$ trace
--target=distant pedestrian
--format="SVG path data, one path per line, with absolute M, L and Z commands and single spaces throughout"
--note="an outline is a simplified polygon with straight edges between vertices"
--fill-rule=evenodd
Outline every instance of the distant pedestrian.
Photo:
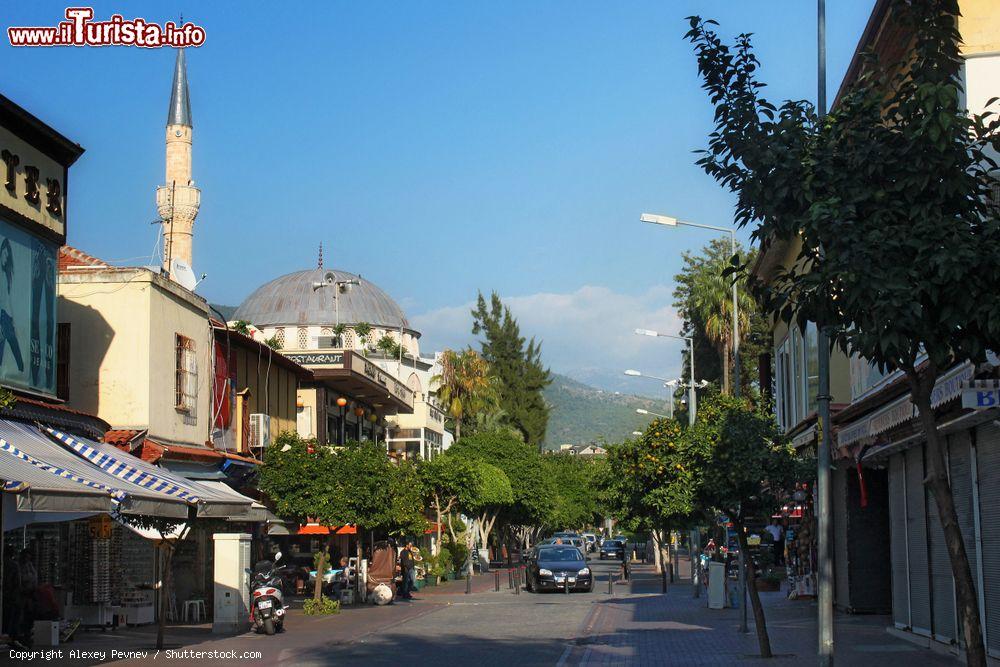
M 410 570 L 410 578 L 409 589 L 411 593 L 417 589 L 416 578 L 417 569 L 416 564 L 422 562 L 422 557 L 418 548 L 411 541 L 407 541 L 407 550 L 410 552 L 413 564 Z
M 412 599 L 411 585 L 414 580 L 413 573 L 415 566 L 413 555 L 410 549 L 413 543 L 408 543 L 401 551 L 399 558 L 399 563 L 402 579 L 400 597 L 403 599 Z
M 771 524 L 764 529 L 769 533 L 773 540 L 772 549 L 775 564 L 779 565 L 783 564 L 784 531 L 777 518 L 772 518 Z

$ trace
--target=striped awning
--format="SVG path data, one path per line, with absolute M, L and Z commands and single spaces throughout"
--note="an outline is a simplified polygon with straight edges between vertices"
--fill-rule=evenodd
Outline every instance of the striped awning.
M 0 419 L 0 478 L 2 491 L 16 495 L 18 511 L 41 512 L 116 512 L 184 519 L 188 517 L 189 507 L 184 501 L 113 476 L 56 444 L 36 428 L 20 422 Z
M 116 449 L 115 453 L 100 450 L 95 446 L 56 429 L 45 427 L 46 431 L 59 442 L 65 445 L 90 462 L 115 477 L 126 480 L 134 484 L 171 496 L 175 496 L 191 504 L 197 504 L 200 499 L 195 493 L 184 487 L 150 471 L 141 469 L 129 461 L 142 461 Z
M 222 492 L 194 480 L 188 479 L 122 451 L 108 443 L 101 443 L 48 428 L 45 430 L 53 440 L 94 466 L 125 481 L 129 481 L 197 507 L 197 517 L 240 518 L 248 516 L 253 500 L 237 494 Z

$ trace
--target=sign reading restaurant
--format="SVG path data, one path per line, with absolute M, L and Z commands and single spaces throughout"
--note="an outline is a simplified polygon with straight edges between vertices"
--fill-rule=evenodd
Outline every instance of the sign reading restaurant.
M 319 369 L 344 369 L 364 376 L 369 380 L 378 384 L 385 388 L 388 393 L 412 406 L 413 400 L 413 391 L 404 384 L 355 351 L 336 350 L 331 352 L 283 353 L 287 358 L 303 366 Z
M 0 384 L 47 395 L 56 394 L 56 258 L 59 246 L 66 241 L 66 180 L 69 167 L 84 150 L 0 94 Z

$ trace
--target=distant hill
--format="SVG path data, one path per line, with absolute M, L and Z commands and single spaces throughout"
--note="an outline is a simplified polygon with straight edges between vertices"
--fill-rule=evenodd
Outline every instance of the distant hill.
M 587 385 L 565 376 L 552 373 L 553 382 L 544 392 L 545 399 L 551 408 L 546 437 L 545 448 L 556 449 L 562 444 L 581 444 L 597 441 L 617 442 L 631 436 L 632 431 L 644 429 L 651 419 L 649 415 L 639 415 L 635 411 L 638 407 L 661 413 L 665 410 L 664 401 L 628 394 L 605 391 Z
M 223 315 L 226 321 L 231 321 L 233 315 L 237 309 L 237 306 L 230 306 L 219 304 L 210 304 L 212 308 L 216 309 L 220 313 Z

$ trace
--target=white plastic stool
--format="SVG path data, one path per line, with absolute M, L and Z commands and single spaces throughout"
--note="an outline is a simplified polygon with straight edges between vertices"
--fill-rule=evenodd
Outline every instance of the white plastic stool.
M 354 605 L 354 591 L 351 589 L 345 589 L 340 591 L 340 598 L 339 598 L 341 605 Z
M 186 623 L 192 620 L 197 623 L 202 622 L 203 618 L 207 618 L 207 613 L 204 599 L 191 599 L 184 602 L 183 615 L 183 621 Z

